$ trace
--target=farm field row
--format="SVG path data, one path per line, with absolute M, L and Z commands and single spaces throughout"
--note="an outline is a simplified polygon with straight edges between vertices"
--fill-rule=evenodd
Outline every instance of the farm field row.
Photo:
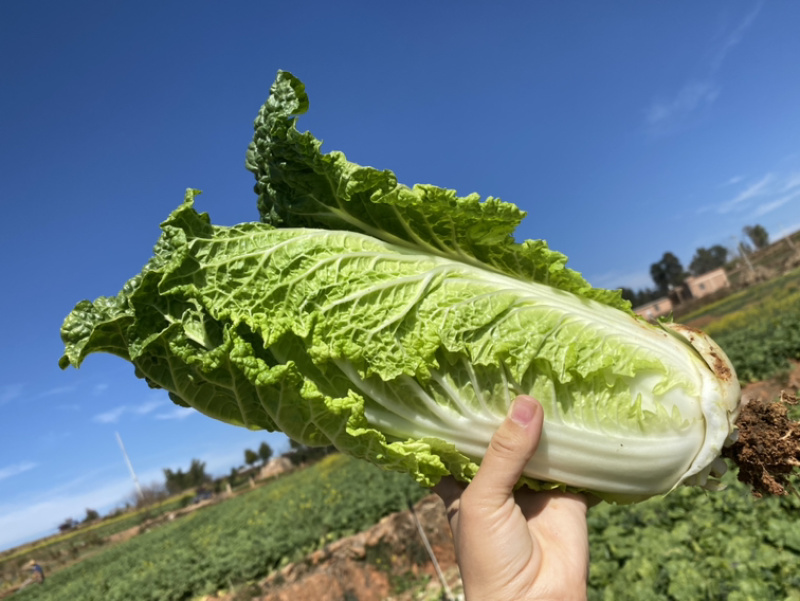
M 109 537 L 144 524 L 165 514 L 176 510 L 188 504 L 193 493 L 184 493 L 148 507 L 134 510 L 93 523 L 81 525 L 75 529 L 27 544 L 0 554 L 0 581 L 5 585 L 12 584 L 18 579 L 22 566 L 33 558 L 47 565 L 51 571 L 60 569 L 64 566 L 81 560 L 87 553 L 96 553 Z M 0 595 L 6 590 L 5 586 L 0 586 Z
M 662 498 L 657 498 L 632 506 L 598 505 L 589 511 L 589 530 L 591 556 L 589 600 L 594 601 L 800 601 L 800 522 L 796 518 L 800 509 L 800 500 L 797 496 L 763 499 L 755 499 L 746 487 L 735 480 L 735 472 L 730 472 L 724 479 L 727 489 L 718 493 L 683 487 Z
M 382 471 L 369 464 L 336 454 L 329 456 L 317 464 L 220 504 L 206 508 L 115 546 L 55 574 L 43 586 L 24 589 L 14 598 L 43 600 L 69 599 L 73 601 L 183 600 L 205 595 L 264 577 L 274 569 L 295 560 L 333 540 L 366 529 L 385 515 L 405 508 L 408 500 L 417 501 L 426 492 L 407 476 Z

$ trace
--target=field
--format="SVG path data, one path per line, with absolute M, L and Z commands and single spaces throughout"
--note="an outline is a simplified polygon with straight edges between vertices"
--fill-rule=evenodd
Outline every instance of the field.
M 48 578 L 45 586 L 26 588 L 15 595 L 14 599 L 68 599 L 77 601 L 182 600 L 210 594 L 264 577 L 273 570 L 299 558 L 331 541 L 367 528 L 389 513 L 405 508 L 408 500 L 417 501 L 425 493 L 408 476 L 380 471 L 372 465 L 333 454 L 311 468 L 297 472 L 220 504 L 200 510 L 95 555 Z
M 755 500 L 748 490 L 730 475 L 725 479 L 729 487 L 724 491 L 713 493 L 687 488 L 680 489 L 662 499 L 655 499 L 630 507 L 603 505 L 593 508 L 588 515 L 591 547 L 590 599 L 596 601 L 632 601 L 636 600 L 691 601 L 706 600 L 735 601 L 800 600 L 800 522 L 796 519 L 800 508 L 800 501 L 796 496 Z
M 130 511 L 89 524 L 85 524 L 72 530 L 56 535 L 4 552 L 0 554 L 0 581 L 4 583 L 13 583 L 19 574 L 20 568 L 32 558 L 47 565 L 51 571 L 58 570 L 100 550 L 111 537 L 132 529 L 143 528 L 149 523 L 188 504 L 194 493 L 190 492 L 175 496 L 148 507 Z M 0 597 L 6 588 L 0 586 Z
M 14 595 L 14 599 L 119 600 L 189 600 L 258 582 L 274 571 L 341 537 L 364 530 L 389 513 L 397 511 L 426 494 L 407 477 L 381 471 L 365 463 L 334 454 L 315 465 L 211 507 L 205 508 L 116 546 L 106 548 L 50 576 L 43 587 L 32 587 Z M 756 500 L 731 471 L 725 478 L 727 490 L 714 493 L 688 488 L 633 506 L 598 505 L 589 512 L 591 550 L 590 597 L 593 601 L 709 601 L 800 601 L 800 495 Z M 743 382 L 767 381 L 758 390 L 776 391 L 797 384 L 788 374 L 800 357 L 800 270 L 766 283 L 732 295 L 681 319 L 707 329 L 730 355 Z

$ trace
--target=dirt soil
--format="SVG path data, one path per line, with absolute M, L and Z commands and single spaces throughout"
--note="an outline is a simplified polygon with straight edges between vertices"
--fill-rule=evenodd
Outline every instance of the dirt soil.
M 796 396 L 800 383 L 800 364 L 796 364 L 785 381 L 771 380 L 755 383 L 745 387 L 742 394 L 744 407 L 738 420 L 739 436 L 735 443 L 723 451 L 724 456 L 734 461 L 739 467 L 739 480 L 749 485 L 756 496 L 771 495 L 785 495 L 793 491 L 788 475 L 795 473 L 800 465 L 800 424 L 789 417 L 789 408 L 798 402 Z

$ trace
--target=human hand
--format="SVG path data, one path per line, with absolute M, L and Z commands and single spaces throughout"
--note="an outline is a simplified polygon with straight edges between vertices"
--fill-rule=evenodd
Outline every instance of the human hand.
M 496 432 L 473 481 L 465 488 L 451 478 L 445 479 L 433 489 L 444 500 L 454 538 L 466 601 L 571 600 L 586 600 L 589 554 L 586 515 L 589 500 L 582 495 L 554 492 L 538 492 L 527 489 L 513 491 L 525 465 L 534 454 L 540 438 L 543 421 L 542 405 L 530 397 L 520 396 L 514 400 L 508 416 Z

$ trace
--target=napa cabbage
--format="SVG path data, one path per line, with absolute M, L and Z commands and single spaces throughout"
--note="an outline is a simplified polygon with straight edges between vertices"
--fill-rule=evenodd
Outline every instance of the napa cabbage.
M 522 481 L 532 487 L 591 491 L 611 501 L 629 502 L 668 492 L 681 483 L 712 487 L 725 466 L 718 457 L 724 444 L 732 438 L 739 405 L 739 386 L 730 363 L 716 344 L 700 332 L 670 323 L 650 324 L 634 314 L 618 292 L 593 288 L 543 241 L 515 242 L 513 234 L 525 213 L 509 202 L 466 196 L 430 185 L 402 186 L 391 172 L 353 164 L 340 152 L 322 154 L 320 141 L 296 128 L 297 117 L 309 108 L 303 83 L 281 71 L 258 115 L 246 163 L 255 176 L 261 220 L 222 228 L 194 208 L 197 191 L 189 189 L 183 203 L 165 221 L 151 261 L 114 296 L 79 302 L 61 327 L 65 350 L 60 365 L 78 367 L 89 353 L 109 352 L 132 362 L 139 377 L 168 391 L 175 402 L 231 424 L 282 432 L 306 445 L 329 445 L 388 469 L 406 472 L 426 486 L 449 474 L 468 482 L 474 475 L 490 439 L 516 394 L 530 394 L 542 403 L 546 419 L 540 448 L 527 466 Z

